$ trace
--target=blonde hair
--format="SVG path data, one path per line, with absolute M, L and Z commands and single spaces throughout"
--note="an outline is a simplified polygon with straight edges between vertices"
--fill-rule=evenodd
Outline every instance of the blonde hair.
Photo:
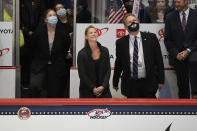
M 140 21 L 134 14 L 130 13 L 129 13 L 125 15 L 123 19 L 123 24 L 126 25 L 126 20 L 129 16 L 133 16 L 134 17 L 140 22 Z
M 88 33 L 89 29 L 94 28 L 95 29 L 97 28 L 92 25 L 89 25 L 85 30 L 85 37 Z M 85 46 L 87 42 L 87 41 L 85 38 L 84 45 Z

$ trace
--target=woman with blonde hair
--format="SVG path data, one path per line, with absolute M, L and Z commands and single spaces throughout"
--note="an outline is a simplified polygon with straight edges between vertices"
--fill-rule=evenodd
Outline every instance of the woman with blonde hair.
M 84 48 L 79 51 L 77 60 L 79 77 L 80 77 L 80 86 L 79 90 L 80 98 L 110 98 L 112 97 L 109 89 L 109 81 L 111 72 L 110 63 L 109 52 L 107 48 L 103 46 L 97 41 L 98 35 L 96 28 L 91 25 L 86 28 L 85 33 L 85 44 Z

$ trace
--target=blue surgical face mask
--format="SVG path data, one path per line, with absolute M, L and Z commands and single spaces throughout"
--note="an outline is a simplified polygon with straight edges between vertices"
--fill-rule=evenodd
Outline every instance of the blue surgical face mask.
M 56 25 L 58 21 L 57 16 L 52 16 L 48 17 L 48 24 L 52 26 L 55 26 Z
M 61 8 L 57 11 L 57 15 L 61 18 L 65 18 L 66 17 L 66 13 L 67 13 L 65 8 Z

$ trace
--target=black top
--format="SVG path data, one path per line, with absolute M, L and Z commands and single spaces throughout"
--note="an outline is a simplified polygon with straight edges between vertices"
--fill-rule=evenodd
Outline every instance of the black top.
M 93 60 L 95 66 L 95 70 L 96 80 L 96 84 L 95 82 L 96 87 L 99 87 L 100 86 L 99 79 L 99 59 L 95 59 L 97 60 Z
M 69 34 L 69 33 L 73 32 L 73 28 L 72 27 L 69 23 L 70 22 L 63 23 L 59 21 L 61 20 L 58 20 L 57 27 L 58 28 L 60 28 L 65 31 L 65 33 Z
M 92 55 L 91 57 L 92 52 L 90 48 L 89 43 L 86 43 L 86 46 L 82 49 L 79 51 L 77 59 L 78 69 L 78 71 L 80 79 L 80 97 L 83 98 L 94 98 L 95 96 L 93 93 L 93 88 L 97 87 L 97 84 L 95 83 L 99 83 L 99 86 L 103 86 L 105 88 L 103 92 L 101 97 L 106 98 L 112 97 L 111 96 L 111 94 L 109 90 L 109 82 L 111 71 L 110 62 L 109 53 L 107 48 L 102 46 L 98 42 L 98 47 L 100 48 L 100 52 L 101 52 L 99 60 L 98 60 L 96 65 L 94 60 L 93 62 Z M 98 70 L 96 72 L 96 68 L 100 70 Z

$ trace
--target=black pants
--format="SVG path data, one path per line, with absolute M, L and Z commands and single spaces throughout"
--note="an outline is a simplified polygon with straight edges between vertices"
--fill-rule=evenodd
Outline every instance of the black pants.
M 130 86 L 128 88 L 128 93 L 127 98 L 156 98 L 155 94 L 157 90 L 157 85 L 154 80 L 148 79 L 137 79 L 139 80 L 130 79 Z
M 193 62 L 189 64 L 189 75 L 191 87 L 191 93 L 197 95 L 197 62 Z
M 64 91 L 64 96 L 65 98 L 69 98 L 70 96 L 70 66 L 68 65 L 66 65 L 65 70 L 66 74 L 65 72 L 66 78 L 65 76 L 66 80 L 65 78 L 65 85 L 66 83 Z
M 29 56 L 27 53 L 27 45 L 30 44 L 30 38 L 29 36 L 25 36 L 24 34 L 25 40 L 25 42 L 23 47 L 20 47 L 20 57 L 21 73 L 21 97 L 23 98 L 27 98 L 31 97 L 29 88 L 30 78 L 30 63 L 28 55 Z
M 174 67 L 176 72 L 177 78 L 177 83 L 179 91 L 179 97 L 182 98 L 190 98 L 190 94 L 189 81 L 189 74 L 187 61 L 181 61 L 175 60 Z
M 64 91 L 66 80 L 65 76 L 58 76 L 54 75 L 53 69 L 52 65 L 47 65 L 43 70 L 36 74 L 35 73 L 31 73 L 30 88 L 32 93 L 32 98 L 63 98 L 64 96 Z

